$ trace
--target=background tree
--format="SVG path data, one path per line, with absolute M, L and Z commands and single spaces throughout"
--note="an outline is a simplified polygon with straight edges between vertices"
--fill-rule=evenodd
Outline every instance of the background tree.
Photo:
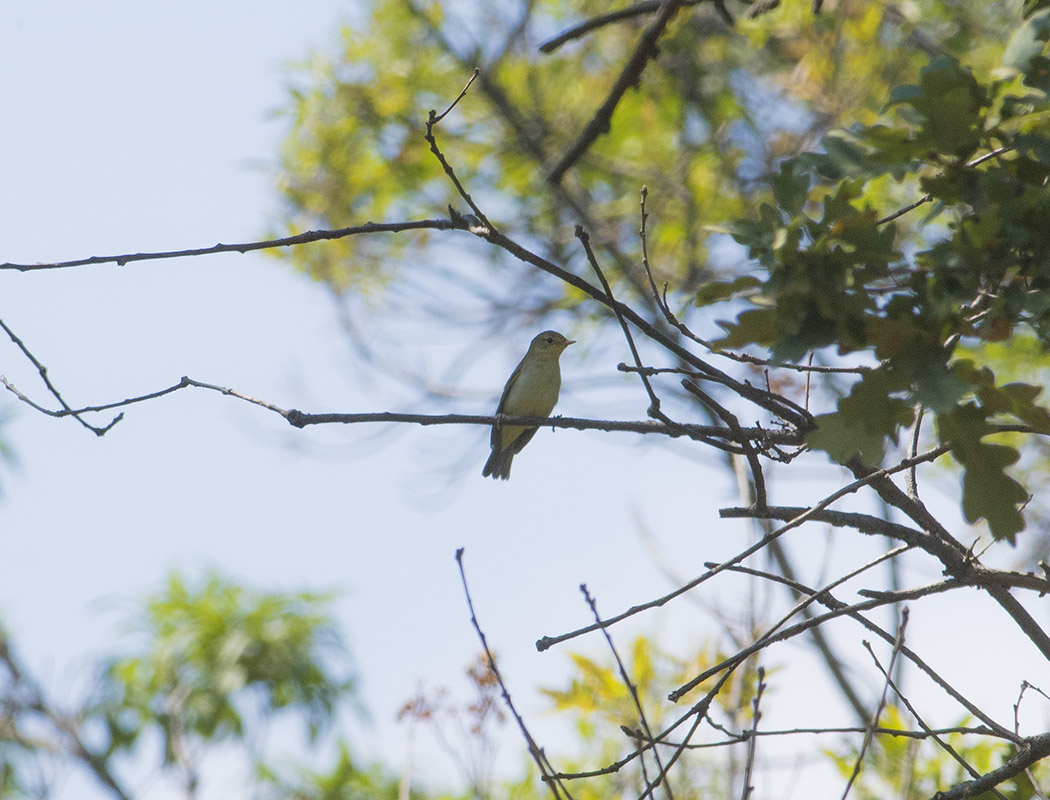
M 242 786 L 236 791 L 257 797 L 288 783 L 300 784 L 300 796 L 348 796 L 351 788 L 369 797 L 397 796 L 398 779 L 375 769 L 355 767 L 344 744 L 333 775 L 285 776 L 287 757 L 273 751 L 267 740 L 269 727 L 283 718 L 294 718 L 312 745 L 322 744 L 340 713 L 354 709 L 355 688 L 348 669 L 348 656 L 327 612 L 328 598 L 309 594 L 257 593 L 213 574 L 193 586 L 176 574 L 131 617 L 130 648 L 98 665 L 79 702 L 68 708 L 48 694 L 23 664 L 6 637 L 0 638 L 0 689 L 4 723 L 0 735 L 0 765 L 5 797 L 47 797 L 75 771 L 87 773 L 113 798 L 132 798 L 159 780 L 181 797 L 201 796 L 204 767 L 220 748 L 232 759 L 225 769 L 227 781 Z

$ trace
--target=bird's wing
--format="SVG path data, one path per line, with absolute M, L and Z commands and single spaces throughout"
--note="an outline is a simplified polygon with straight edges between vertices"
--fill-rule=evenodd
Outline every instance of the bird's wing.
M 521 373 L 524 357 L 512 373 L 505 385 L 504 389 L 495 412 L 497 416 L 505 413 L 505 406 L 512 389 L 518 378 Z M 495 449 L 502 449 L 500 426 L 497 424 L 493 424 L 490 440 L 491 447 Z

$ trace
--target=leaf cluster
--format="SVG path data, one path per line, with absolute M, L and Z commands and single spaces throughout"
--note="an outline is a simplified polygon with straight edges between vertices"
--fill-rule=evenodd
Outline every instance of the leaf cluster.
M 106 669 L 106 682 L 112 691 L 99 708 L 109 732 L 109 751 L 131 746 L 147 730 L 156 725 L 164 738 L 166 763 L 175 762 L 186 738 L 217 741 L 244 736 L 254 713 L 266 717 L 284 709 L 294 708 L 305 715 L 312 739 L 333 719 L 337 703 L 353 691 L 353 680 L 339 677 L 325 661 L 342 653 L 332 622 L 323 609 L 330 598 L 313 594 L 257 594 L 212 575 L 199 587 L 189 587 L 179 575 L 171 575 L 165 591 L 148 600 L 141 624 L 147 645 L 144 651 L 113 660 Z
M 762 346 L 780 360 L 797 360 L 821 348 L 834 348 L 840 357 L 864 353 L 876 363 L 838 402 L 837 411 L 821 415 L 809 442 L 843 464 L 854 456 L 876 465 L 903 428 L 916 422 L 916 409 L 932 410 L 939 439 L 963 468 L 963 511 L 970 523 L 985 519 L 995 537 L 1011 539 L 1024 527 L 1023 508 L 1029 492 L 1005 470 L 1020 458 L 1016 447 L 995 441 L 1004 424 L 1020 426 L 1034 434 L 1050 434 L 1050 414 L 1038 401 L 1042 386 L 1022 381 L 997 380 L 994 361 L 974 359 L 981 346 L 1029 333 L 1045 351 L 1050 342 L 1050 230 L 1045 223 L 1050 207 L 1050 125 L 1043 68 L 1045 9 L 1024 22 L 1012 36 L 999 69 L 983 78 L 951 56 L 938 56 L 920 71 L 918 83 L 896 87 L 890 94 L 886 120 L 827 135 L 819 150 L 784 161 L 773 183 L 774 202 L 763 205 L 758 217 L 732 226 L 734 237 L 763 268 L 764 278 L 748 297 L 754 306 L 726 324 L 722 347 Z M 888 180 L 916 185 L 930 211 L 920 227 L 907 229 L 876 211 L 869 195 Z

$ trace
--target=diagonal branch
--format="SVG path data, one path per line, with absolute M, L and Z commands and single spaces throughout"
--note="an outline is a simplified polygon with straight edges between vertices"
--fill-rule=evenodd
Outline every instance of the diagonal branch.
M 629 88 L 638 84 L 641 74 L 650 60 L 655 57 L 658 51 L 656 44 L 666 27 L 682 5 L 682 0 L 663 0 L 662 6 L 656 17 L 643 34 L 635 50 L 627 62 L 602 105 L 597 110 L 576 141 L 565 153 L 548 175 L 550 182 L 558 184 L 565 174 L 586 152 L 599 137 L 610 129 L 612 116 L 621 99 Z
M 569 28 L 541 44 L 538 50 L 545 54 L 550 54 L 568 42 L 583 37 L 593 31 L 614 23 L 659 11 L 663 4 L 663 0 L 643 0 L 625 8 L 594 16 Z M 684 7 L 697 5 L 708 0 L 684 0 L 680 5 Z
M 730 559 L 721 563 L 662 597 L 634 606 L 618 615 L 605 619 L 602 623 L 585 626 L 573 631 L 555 636 L 542 636 L 536 643 L 537 650 L 542 652 L 557 644 L 612 625 L 644 611 L 662 606 L 714 577 L 721 572 L 731 568 L 768 545 L 790 530 L 817 516 L 833 503 L 845 496 L 852 494 L 875 481 L 909 468 L 913 464 L 933 460 L 948 450 L 942 447 L 933 449 L 913 458 L 904 459 L 895 466 L 874 472 L 840 488 L 823 499 L 814 506 L 804 511 Z
M 607 629 L 603 629 L 603 635 L 617 665 L 622 680 L 629 692 L 639 716 L 639 721 L 646 741 L 653 742 L 652 732 L 645 713 L 636 685 L 631 679 L 624 663 Z M 596 603 L 585 583 L 579 587 L 589 606 L 596 621 L 600 623 L 601 619 Z M 649 780 L 645 770 L 645 761 L 639 748 L 639 761 L 647 787 L 655 788 L 655 782 Z M 661 761 L 658 748 L 652 747 L 653 757 L 661 774 L 666 776 L 666 771 Z M 662 783 L 668 800 L 674 800 L 673 792 L 669 780 L 665 777 Z
M 471 623 L 478 636 L 486 656 L 488 668 L 498 683 L 503 699 L 513 716 L 527 744 L 529 752 L 539 769 L 544 781 L 554 796 L 556 800 L 572 800 L 571 796 L 558 777 L 551 766 L 543 749 L 539 747 L 528 730 L 523 719 L 515 707 L 484 633 L 477 618 L 465 573 L 463 562 L 464 548 L 457 548 L 455 556 L 470 616 Z
M 1021 741 L 1020 737 L 995 721 L 969 700 L 923 660 L 918 654 L 905 646 L 901 652 L 936 684 L 973 716 L 984 723 L 988 730 L 975 731 L 982 734 L 997 736 L 1016 743 Z M 820 592 L 800 582 L 777 574 L 743 566 L 733 566 L 732 571 L 755 576 L 790 587 L 801 595 L 814 596 L 819 603 L 829 609 L 835 610 L 847 608 L 847 604 L 826 592 Z M 892 645 L 896 637 L 857 611 L 851 611 L 846 615 L 859 623 L 874 634 Z M 945 582 L 944 589 L 954 588 Z M 709 563 L 704 566 L 712 567 L 716 565 Z
M 19 337 L 11 330 L 7 324 L 0 320 L 0 326 L 28 360 L 36 367 L 41 378 L 48 390 L 61 406 L 63 410 L 63 414 L 71 416 L 87 429 L 99 436 L 103 435 L 122 419 L 122 415 L 118 415 L 107 425 L 103 427 L 94 426 L 82 419 L 79 412 L 73 410 L 67 403 L 48 377 L 47 369 L 33 354 Z M 21 400 L 37 410 L 48 413 L 44 408 L 38 405 L 12 387 L 4 377 L 0 376 L 0 380 Z

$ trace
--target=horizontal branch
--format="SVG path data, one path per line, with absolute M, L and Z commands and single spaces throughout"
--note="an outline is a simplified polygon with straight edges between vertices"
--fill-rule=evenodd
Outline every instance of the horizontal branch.
M 314 230 L 292 236 L 269 240 L 229 244 L 218 244 L 207 247 L 168 251 L 161 251 L 116 255 L 96 256 L 60 262 L 28 264 L 6 263 L 0 264 L 0 270 L 34 271 L 68 268 L 115 262 L 118 266 L 137 261 L 158 260 L 233 252 L 244 253 L 252 251 L 293 246 L 319 241 L 334 240 L 360 234 L 387 232 L 395 233 L 416 230 L 469 230 L 466 220 L 440 219 L 429 219 L 391 223 L 378 223 L 368 222 L 361 225 L 329 230 Z
M 919 730 L 885 727 L 880 726 L 875 728 L 855 726 L 845 727 L 804 727 L 785 729 L 762 730 L 746 729 L 736 733 L 731 733 L 728 739 L 718 741 L 694 743 L 680 743 L 686 749 L 707 749 L 735 745 L 756 737 L 781 737 L 795 735 L 819 735 L 861 733 L 871 730 L 874 734 L 898 738 L 908 738 L 918 740 L 923 740 L 939 735 L 960 734 L 964 735 L 997 736 L 996 732 L 985 726 L 958 726 L 925 730 Z M 647 739 L 643 732 L 636 729 L 624 729 L 632 738 L 647 742 L 677 746 L 679 743 L 670 742 L 665 739 Z
M 73 417 L 87 413 L 108 411 L 137 403 L 159 398 L 185 388 L 194 387 L 216 392 L 233 397 L 276 413 L 297 428 L 322 424 L 401 423 L 428 425 L 463 424 L 489 426 L 496 424 L 627 432 L 664 435 L 674 438 L 682 436 L 705 441 L 716 439 L 735 441 L 737 434 L 722 426 L 677 424 L 672 426 L 656 421 L 643 420 L 635 421 L 600 420 L 563 417 L 550 418 L 455 414 L 436 415 L 392 412 L 340 413 L 308 413 L 295 409 L 286 409 L 232 389 L 184 377 L 177 383 L 160 390 L 114 402 L 80 408 L 47 409 L 31 400 L 1 375 L 0 382 L 19 399 L 42 413 L 56 418 Z M 788 446 L 801 444 L 801 436 L 792 432 L 753 427 L 739 429 L 744 436 L 759 442 Z

